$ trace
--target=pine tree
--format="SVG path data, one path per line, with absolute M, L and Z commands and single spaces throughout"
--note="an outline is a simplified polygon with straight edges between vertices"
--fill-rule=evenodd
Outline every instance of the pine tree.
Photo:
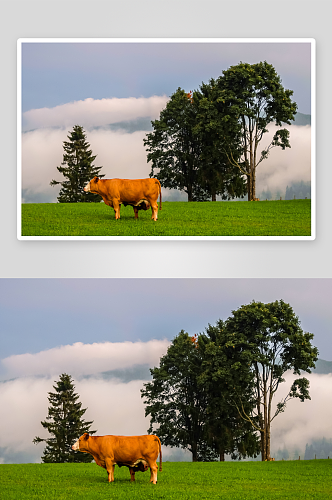
M 42 462 L 49 463 L 80 462 L 91 462 L 93 458 L 90 454 L 82 453 L 78 451 L 73 451 L 71 448 L 75 441 L 85 432 L 92 434 L 96 432 L 89 429 L 94 421 L 86 422 L 82 418 L 87 409 L 81 409 L 82 403 L 78 402 L 79 396 L 74 391 L 75 387 L 71 376 L 67 374 L 62 374 L 59 379 L 53 387 L 56 392 L 49 392 L 48 399 L 50 403 L 48 410 L 48 415 L 45 421 L 41 421 L 42 425 L 53 437 L 43 439 L 37 436 L 33 441 L 36 444 L 45 441 L 46 445 L 42 458 Z
M 85 193 L 83 189 L 86 184 L 95 176 L 101 178 L 105 176 L 99 173 L 102 167 L 96 167 L 93 165 L 96 155 L 93 156 L 90 149 L 90 145 L 86 140 L 86 135 L 82 126 L 75 125 L 67 137 L 70 141 L 64 141 L 63 146 L 64 150 L 63 161 L 56 169 L 67 179 L 63 181 L 57 181 L 53 179 L 49 184 L 53 186 L 60 184 L 62 186 L 57 198 L 59 203 L 92 202 L 100 202 L 102 198 L 97 194 L 89 193 Z

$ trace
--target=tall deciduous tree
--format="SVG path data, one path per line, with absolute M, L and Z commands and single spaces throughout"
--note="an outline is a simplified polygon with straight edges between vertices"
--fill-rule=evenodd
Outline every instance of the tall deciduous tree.
M 75 387 L 71 376 L 67 374 L 62 374 L 54 386 L 55 392 L 48 392 L 48 399 L 50 404 L 46 420 L 41 422 L 42 425 L 52 437 L 45 438 L 35 437 L 34 443 L 46 442 L 46 446 L 42 456 L 42 461 L 46 463 L 81 462 L 91 462 L 93 458 L 90 454 L 83 454 L 78 451 L 74 451 L 70 448 L 78 438 L 85 432 L 92 434 L 96 432 L 90 430 L 93 421 L 86 422 L 82 417 L 87 410 L 82 408 L 82 403 L 78 402 L 79 397 L 74 391 Z
M 303 402 L 307 399 L 311 399 L 309 393 L 309 380 L 303 376 L 294 380 L 286 396 L 272 408 L 273 399 L 281 383 L 285 382 L 283 376 L 287 370 L 293 370 L 294 375 L 301 375 L 301 371 L 311 372 L 318 355 L 318 349 L 310 344 L 314 334 L 305 332 L 301 329 L 299 320 L 290 305 L 281 300 L 266 304 L 254 301 L 232 312 L 232 316 L 224 322 L 216 323 L 221 332 L 213 356 L 213 364 L 221 367 L 219 374 L 215 374 L 215 380 L 220 384 L 229 384 L 229 374 L 231 374 L 231 389 L 228 395 L 229 404 L 234 406 L 243 420 L 250 423 L 253 429 L 260 433 L 260 443 L 262 460 L 270 460 L 271 424 L 275 417 L 285 410 L 287 402 L 292 398 L 298 398 Z M 251 411 L 246 408 L 248 400 L 254 404 Z M 243 392 L 243 387 L 252 389 L 248 392 Z
M 66 179 L 63 181 L 52 180 L 49 184 L 53 186 L 61 184 L 61 188 L 57 198 L 59 203 L 90 202 L 100 202 L 100 196 L 96 194 L 84 192 L 83 188 L 94 176 L 105 177 L 99 173 L 102 167 L 96 167 L 93 165 L 96 155 L 92 155 L 89 144 L 86 139 L 86 135 L 82 126 L 75 125 L 67 137 L 69 141 L 64 141 L 63 146 L 64 151 L 63 158 L 63 162 L 56 168 Z
M 201 355 L 195 341 L 187 333 L 182 330 L 169 347 L 166 354 L 160 360 L 160 368 L 156 367 L 150 370 L 153 380 L 145 384 L 141 392 L 146 407 L 145 412 L 146 416 L 150 415 L 150 422 L 149 433 L 155 432 L 161 440 L 162 444 L 174 447 L 180 447 L 191 452 L 193 461 L 205 461 L 216 459 L 217 455 L 207 444 L 206 425 L 206 411 L 207 403 L 205 389 L 198 384 L 198 376 L 201 370 Z
M 148 152 L 147 160 L 152 162 L 150 177 L 156 176 L 163 187 L 187 192 L 188 201 L 201 201 L 207 199 L 209 194 L 200 186 L 199 178 L 201 143 L 194 129 L 197 111 L 192 101 L 192 96 L 179 87 L 176 92 L 172 95 L 164 110 L 161 111 L 159 120 L 151 121 L 154 131 L 148 134 L 144 142 Z
M 200 139 L 201 143 L 200 168 L 199 177 L 202 187 L 210 193 L 212 201 L 216 201 L 217 195 L 220 195 L 223 200 L 235 198 L 243 198 L 247 190 L 247 185 L 246 180 L 236 164 L 230 160 L 226 153 L 226 144 L 224 126 L 224 116 L 220 116 L 220 112 L 211 99 L 211 88 L 203 83 L 200 91 L 193 92 L 193 100 L 197 108 L 197 112 L 195 130 Z M 232 145 L 232 155 L 237 161 L 240 157 L 241 153 L 241 144 L 239 131 L 236 125 L 231 129 L 228 122 L 228 140 Z
M 220 194 L 223 199 L 227 199 L 243 196 L 246 187 L 240 171 L 229 160 L 221 147 L 220 137 L 217 137 L 215 116 L 216 112 L 215 108 L 208 110 L 200 92 L 186 92 L 179 87 L 160 114 L 160 119 L 152 122 L 154 131 L 148 134 L 144 142 L 148 152 L 147 160 L 152 162 L 151 176 L 156 176 L 164 187 L 186 192 L 188 196 L 188 201 L 202 201 L 210 199 L 216 202 L 216 196 Z
M 224 322 L 220 320 L 216 326 L 208 326 L 205 333 L 198 335 L 198 347 L 202 355 L 203 362 L 199 381 L 207 394 L 207 410 L 206 423 L 208 431 L 208 442 L 218 453 L 222 462 L 226 453 L 231 455 L 234 460 L 258 455 L 260 451 L 260 446 L 257 434 L 251 423 L 241 418 L 236 406 L 233 401 L 239 390 L 246 414 L 250 414 L 255 406 L 255 401 L 253 397 L 253 381 L 249 365 L 244 356 L 239 363 L 238 355 L 242 354 L 237 352 L 237 358 L 232 360 L 235 353 L 233 346 L 226 352 L 223 346 L 225 339 L 225 329 Z
M 290 125 L 297 110 L 297 104 L 290 99 L 294 91 L 284 89 L 279 76 L 272 65 L 265 62 L 254 64 L 241 63 L 224 71 L 220 78 L 210 80 L 209 84 L 202 84 L 201 91 L 204 97 L 203 103 L 208 110 L 214 107 L 217 111 L 219 125 L 214 128 L 214 139 L 218 139 L 231 164 L 237 167 L 247 180 L 248 201 L 254 200 L 256 196 L 256 168 L 268 156 L 271 149 L 278 146 L 284 149 L 290 147 L 289 138 L 289 131 L 285 128 L 278 129 L 274 134 L 270 143 L 266 148 L 259 151 L 259 146 L 264 134 L 268 132 L 267 126 L 271 123 L 275 123 L 277 127 L 281 127 L 283 123 Z M 234 142 L 234 137 L 241 137 L 240 157 L 237 140 Z

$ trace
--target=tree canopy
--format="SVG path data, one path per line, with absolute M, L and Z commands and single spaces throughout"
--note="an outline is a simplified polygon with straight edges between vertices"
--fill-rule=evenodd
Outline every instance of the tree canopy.
M 42 457 L 42 461 L 46 463 L 85 462 L 91 462 L 93 458 L 90 454 L 81 453 L 78 451 L 74 451 L 70 448 L 78 438 L 85 432 L 92 434 L 96 432 L 89 429 L 93 423 L 92 421 L 84 421 L 83 416 L 87 409 L 82 409 L 82 403 L 78 402 L 79 396 L 74 392 L 75 388 L 72 377 L 67 374 L 62 374 L 53 387 L 55 392 L 48 392 L 48 399 L 50 404 L 47 417 L 41 424 L 48 432 L 52 437 L 45 438 L 35 437 L 33 441 L 36 445 L 41 442 L 47 442 Z
M 152 382 L 146 383 L 141 391 L 146 406 L 145 415 L 150 415 L 150 422 L 149 433 L 155 432 L 163 444 L 173 447 L 179 447 L 191 451 L 193 461 L 207 461 L 216 458 L 216 454 L 206 443 L 206 430 L 205 426 L 207 405 L 205 391 L 199 386 L 197 378 L 201 368 L 201 356 L 190 336 L 182 330 L 175 338 L 164 356 L 160 360 L 160 368 L 156 367 L 150 370 L 153 378 Z
M 241 417 L 234 402 L 239 392 L 246 413 L 250 414 L 254 409 L 255 403 L 253 396 L 253 383 L 250 371 L 250 367 L 245 357 L 240 360 L 234 358 L 235 351 L 233 347 L 226 351 L 222 348 L 225 340 L 225 323 L 220 319 L 216 326 L 208 325 L 205 332 L 198 335 L 197 345 L 202 357 L 202 368 L 199 377 L 199 383 L 205 390 L 207 394 L 207 418 L 206 423 L 208 430 L 208 440 L 218 452 L 220 460 L 224 459 L 225 453 L 230 454 L 234 460 L 258 455 L 260 451 L 260 446 L 256 431 L 251 423 Z
M 172 95 L 164 110 L 161 111 L 159 120 L 151 121 L 154 131 L 148 134 L 144 140 L 144 144 L 148 152 L 147 161 L 152 161 L 151 177 L 156 176 L 163 187 L 171 189 L 175 188 L 186 192 L 188 196 L 188 201 L 200 201 L 206 199 L 207 194 L 199 184 L 199 168 L 201 148 L 201 144 L 194 128 L 197 112 L 190 95 L 179 87 L 176 92 Z
M 101 178 L 105 176 L 99 173 L 102 167 L 95 167 L 93 163 L 96 157 L 90 149 L 90 145 L 86 140 L 86 135 L 82 126 L 75 125 L 67 137 L 69 141 L 64 141 L 63 146 L 64 151 L 63 158 L 63 162 L 56 169 L 65 177 L 65 181 L 57 181 L 53 179 L 49 184 L 53 186 L 61 184 L 61 188 L 57 198 L 59 203 L 88 202 L 100 202 L 100 196 L 96 194 L 84 192 L 83 187 L 95 176 Z
M 221 76 L 216 79 L 211 79 L 208 84 L 202 84 L 201 91 L 203 96 L 202 104 L 211 116 L 214 112 L 216 126 L 210 127 L 216 141 L 219 138 L 222 147 L 230 163 L 237 168 L 247 179 L 248 200 L 254 200 L 256 196 L 256 168 L 263 160 L 267 158 L 272 148 L 277 147 L 284 149 L 290 147 L 289 132 L 285 127 L 276 130 L 268 146 L 259 152 L 259 147 L 264 134 L 269 133 L 268 126 L 272 122 L 279 128 L 285 123 L 290 125 L 297 110 L 297 104 L 290 99 L 294 92 L 283 88 L 280 77 L 273 66 L 265 61 L 256 64 L 240 63 L 223 71 Z
M 249 423 L 260 435 L 260 443 L 262 460 L 270 460 L 271 423 L 277 415 L 285 410 L 287 402 L 292 398 L 298 398 L 303 402 L 310 398 L 308 378 L 300 377 L 294 380 L 286 396 L 273 407 L 272 402 L 281 383 L 285 382 L 283 375 L 291 369 L 295 375 L 301 375 L 302 370 L 310 373 L 318 357 L 318 349 L 310 344 L 314 335 L 301 329 L 299 320 L 290 305 L 281 300 L 266 304 L 254 301 L 237 309 L 225 322 L 219 321 L 214 328 L 210 327 L 206 330 L 216 334 L 209 351 L 210 361 L 205 364 L 205 378 L 214 380 L 214 383 L 226 388 L 225 397 L 229 405 L 236 409 L 243 420 Z
M 160 114 L 160 119 L 152 122 L 154 131 L 148 134 L 144 142 L 148 152 L 147 160 L 152 162 L 151 176 L 156 176 L 165 188 L 176 189 L 186 192 L 188 196 L 188 201 L 202 201 L 211 199 L 215 201 L 217 195 L 221 195 L 224 200 L 244 195 L 245 187 L 242 176 L 237 167 L 232 165 L 216 140 L 211 140 L 211 135 L 206 125 L 207 119 L 200 108 L 200 98 L 198 92 L 186 92 L 179 87 Z
M 215 384 L 214 379 L 205 377 L 204 371 L 212 358 L 208 349 L 212 347 L 212 341 L 210 336 L 204 336 L 204 343 L 196 336 L 191 337 L 182 330 L 169 347 L 166 355 L 160 359 L 160 367 L 150 370 L 153 378 L 152 382 L 144 384 L 144 388 L 141 392 L 146 404 L 145 414 L 150 416 L 150 425 L 148 432 L 156 432 L 164 445 L 179 447 L 189 450 L 192 454 L 193 461 L 209 461 L 218 459 L 224 460 L 225 453 L 232 454 L 233 458 L 239 458 L 259 454 L 258 440 L 250 425 L 241 418 L 234 406 L 230 406 L 224 397 L 223 388 Z

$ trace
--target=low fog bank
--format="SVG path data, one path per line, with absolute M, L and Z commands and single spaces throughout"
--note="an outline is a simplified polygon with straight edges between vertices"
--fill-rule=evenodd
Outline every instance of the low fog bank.
M 147 163 L 147 152 L 144 146 L 143 141 L 148 131 L 149 118 L 142 118 L 105 127 L 94 127 L 85 129 L 92 152 L 96 155 L 95 166 L 103 166 L 101 172 L 107 178 L 148 178 L 151 171 L 151 165 Z M 58 172 L 56 167 L 61 165 L 63 158 L 63 142 L 67 140 L 67 136 L 72 127 L 49 128 L 45 127 L 25 132 L 22 136 L 22 203 L 55 203 L 61 186 L 50 186 L 51 180 L 64 181 L 63 176 Z M 287 186 L 300 182 L 311 182 L 311 129 L 309 125 L 303 126 L 289 125 L 291 148 L 286 148 L 284 152 L 281 148 L 273 148 L 268 158 L 257 167 L 257 178 L 256 193 L 258 197 L 262 197 L 268 192 L 274 200 L 280 196 L 284 199 Z M 187 195 L 182 191 L 163 189 L 163 196 L 165 201 L 187 201 Z M 262 143 L 262 148 L 267 147 L 276 128 L 272 124 L 269 128 L 269 134 L 265 134 Z
M 49 404 L 47 397 L 48 392 L 53 392 L 53 385 L 60 376 L 29 376 L 6 381 L 0 383 L 0 398 L 2 402 L 0 409 L 0 420 L 2 424 L 2 430 L 0 446 L 0 463 L 15 463 L 40 462 L 44 444 L 33 445 L 32 441 L 36 435 L 44 438 L 48 435 L 39 423 L 46 418 Z M 128 369 L 126 383 L 121 376 L 121 371 L 116 375 L 109 372 L 106 377 L 100 374 L 74 378 L 75 390 L 79 395 L 83 408 L 87 408 L 84 419 L 94 421 L 92 429 L 97 430 L 97 435 L 112 434 L 132 435 L 146 434 L 149 426 L 149 418 L 145 416 L 145 409 L 140 391 L 149 379 L 135 379 L 135 370 L 131 369 L 134 380 L 129 380 Z M 278 415 L 272 423 L 271 455 L 276 457 L 278 450 L 286 448 L 291 453 L 299 454 L 303 458 L 306 444 L 325 437 L 328 439 L 332 437 L 332 409 L 329 403 L 331 392 L 332 374 L 313 374 L 304 375 L 310 380 L 310 391 L 311 399 L 302 403 L 296 399 L 290 400 L 284 413 Z M 183 461 L 191 461 L 191 454 L 180 449 L 163 447 L 163 460 Z M 286 395 L 295 376 L 288 372 L 285 377 L 286 381 L 277 392 L 274 405 Z
M 47 397 L 48 392 L 54 392 L 53 386 L 58 377 L 28 377 L 0 383 L 0 397 L 2 402 L 0 410 L 0 418 L 3 430 L 0 445 L 0 463 L 39 463 L 46 443 L 33 444 L 32 441 L 36 435 L 43 438 L 49 437 L 45 429 L 39 423 L 46 418 L 49 404 Z M 147 380 L 135 380 L 125 383 L 116 378 L 108 380 L 96 376 L 74 381 L 76 391 L 80 396 L 79 400 L 87 410 L 83 418 L 87 421 L 94 420 L 91 430 L 97 430 L 97 435 L 113 434 L 118 435 L 139 435 L 146 434 L 149 426 L 149 418 L 144 415 L 145 408 L 141 398 L 140 391 Z M 182 450 L 162 446 L 163 461 L 171 460 L 176 461 L 191 461 L 191 454 Z

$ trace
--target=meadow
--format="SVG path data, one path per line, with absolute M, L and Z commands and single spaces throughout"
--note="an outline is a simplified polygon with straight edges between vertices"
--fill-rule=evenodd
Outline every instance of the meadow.
M 102 203 L 79 203 L 22 204 L 22 236 L 148 236 L 152 237 L 177 236 L 311 236 L 311 200 L 286 200 L 282 201 L 271 201 L 249 202 L 242 201 L 226 202 L 163 202 L 162 209 L 158 213 L 158 222 L 151 221 L 151 210 L 145 211 L 139 211 L 139 219 L 135 221 L 133 208 L 129 206 L 121 208 L 121 219 L 116 221 L 114 215 L 114 210 Z
M 135 484 L 130 482 L 130 475 L 127 467 L 115 468 L 115 483 L 108 483 L 106 471 L 95 464 L 40 464 L 0 465 L 0 484 L 1 498 L 8 500 L 42 499 L 53 500 L 72 500 L 81 499 L 96 500 L 115 499 L 119 500 L 162 499 L 177 500 L 198 499 L 203 500 L 214 499 L 251 500 L 279 499 L 324 500 L 332 497 L 332 460 L 310 460 L 304 461 L 252 462 L 212 462 L 208 463 L 172 462 L 164 462 L 162 471 L 158 473 L 158 481 L 156 485 L 149 483 L 150 472 L 137 472 Z

